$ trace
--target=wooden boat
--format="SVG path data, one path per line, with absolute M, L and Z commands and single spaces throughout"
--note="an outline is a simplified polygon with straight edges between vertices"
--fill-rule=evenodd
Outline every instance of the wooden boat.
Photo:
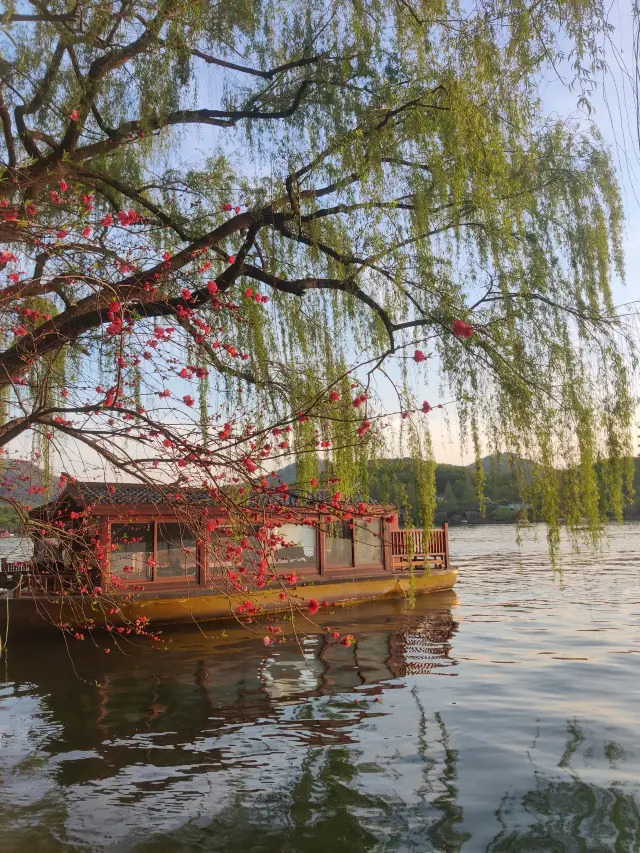
M 93 547 L 104 548 L 103 568 L 90 578 L 79 576 L 71 555 L 62 551 L 52 561 L 50 544 L 43 557 L 42 543 L 36 535 L 33 559 L 14 563 L 3 560 L 0 566 L 0 586 L 8 604 L 0 603 L 0 636 L 54 625 L 71 630 L 110 626 L 165 625 L 213 620 L 242 615 L 245 596 L 229 588 L 218 560 L 213 558 L 212 536 L 223 537 L 224 528 L 207 535 L 219 513 L 207 492 L 190 488 L 174 494 L 134 484 L 76 483 L 69 484 L 56 500 L 30 513 L 34 521 L 43 527 L 60 522 L 73 528 L 75 518 L 89 519 L 96 533 Z M 369 506 L 367 520 L 356 525 L 334 520 L 327 505 L 303 506 L 304 524 L 300 523 L 302 509 L 293 497 L 288 504 L 262 511 L 262 518 L 293 544 L 275 551 L 276 576 L 264 588 L 250 593 L 253 608 L 260 612 L 297 609 L 307 615 L 306 604 L 311 598 L 330 606 L 393 596 L 404 596 L 453 589 L 458 572 L 450 565 L 448 526 L 432 530 L 399 529 L 394 506 Z M 287 578 L 288 599 L 282 603 L 282 578 Z M 75 540 L 78 550 L 93 546 Z

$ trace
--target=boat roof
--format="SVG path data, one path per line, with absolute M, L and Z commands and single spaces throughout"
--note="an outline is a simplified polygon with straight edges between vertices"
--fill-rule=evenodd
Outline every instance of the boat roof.
M 214 507 L 220 503 L 207 489 L 170 484 L 157 486 L 138 483 L 96 482 L 72 480 L 55 499 L 29 512 L 31 518 L 40 519 L 75 509 L 80 510 L 98 506 L 131 507 L 150 507 L 185 506 Z M 304 507 L 316 511 L 331 500 L 330 492 L 323 490 L 313 493 L 303 493 L 290 489 L 280 493 L 271 491 L 265 494 L 255 493 L 251 498 L 250 507 L 271 510 L 287 507 Z M 367 506 L 376 506 L 380 510 L 396 510 L 393 506 L 383 505 L 374 500 L 367 500 Z M 359 502 L 361 498 L 355 498 L 352 502 Z

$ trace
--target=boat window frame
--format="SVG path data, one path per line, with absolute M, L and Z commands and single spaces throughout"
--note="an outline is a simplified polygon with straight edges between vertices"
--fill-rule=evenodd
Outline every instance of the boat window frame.
M 363 569 L 367 570 L 372 569 L 383 570 L 385 567 L 385 529 L 384 519 L 382 515 L 375 515 L 371 518 L 373 523 L 377 523 L 378 527 L 377 535 L 378 539 L 378 546 L 379 560 L 371 562 L 363 562 L 359 563 L 357 559 L 357 547 L 358 543 L 357 536 L 357 529 L 358 523 L 354 519 L 353 540 L 354 562 L 354 570 L 358 571 Z M 372 522 L 367 522 L 367 526 L 371 523 Z
M 185 523 L 176 518 L 175 514 L 163 514 L 151 516 L 138 515 L 127 518 L 109 517 L 107 521 L 107 529 L 106 533 L 108 544 L 109 563 L 108 568 L 108 576 L 111 580 L 111 563 L 112 525 L 117 524 L 149 524 L 153 525 L 153 543 L 151 576 L 146 578 L 132 578 L 116 575 L 119 584 L 135 585 L 144 584 L 163 584 L 176 585 L 181 583 L 187 585 L 200 585 L 203 567 L 201 537 L 194 529 L 196 569 L 195 574 L 191 575 L 183 574 L 158 577 L 158 549 L 159 525 L 165 524 L 180 524 L 186 527 Z

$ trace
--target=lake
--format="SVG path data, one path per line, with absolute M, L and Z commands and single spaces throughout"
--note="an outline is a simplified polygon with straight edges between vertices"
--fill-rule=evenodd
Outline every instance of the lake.
M 350 648 L 334 644 L 322 633 L 274 648 L 235 626 L 174 632 L 169 652 L 132 649 L 129 655 L 98 653 L 87 641 L 66 648 L 59 638 L 24 649 L 13 644 L 0 662 L 0 853 L 48 853 L 108 851 L 115 853 L 338 853 L 393 851 L 405 853 L 637 853 L 640 848 L 640 525 L 609 528 L 610 538 L 600 554 L 571 557 L 565 545 L 562 573 L 553 573 L 543 537 L 516 545 L 514 527 L 492 525 L 452 529 L 451 552 L 461 572 L 456 592 L 418 598 L 413 608 L 402 600 L 346 608 L 325 618 L 332 628 L 352 632 L 359 642 Z

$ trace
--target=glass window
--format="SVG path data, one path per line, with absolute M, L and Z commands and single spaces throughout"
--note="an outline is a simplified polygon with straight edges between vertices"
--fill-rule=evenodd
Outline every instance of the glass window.
M 230 536 L 228 531 L 220 529 L 215 531 L 209 538 L 208 547 L 208 579 L 220 581 L 226 579 L 229 568 L 236 571 L 243 565 L 247 564 L 244 550 L 240 561 L 238 557 L 238 549 L 239 543 Z
M 151 568 L 148 562 L 153 556 L 154 541 L 153 528 L 153 523 L 132 523 L 128 524 L 114 523 L 111 527 L 111 541 L 112 549 L 110 557 L 110 565 L 111 573 L 125 579 L 138 580 L 143 579 L 147 580 L 152 578 Z
M 355 565 L 382 565 L 382 541 L 380 535 L 380 519 L 375 519 L 369 522 L 362 520 L 354 521 L 355 555 Z
M 326 563 L 327 567 L 351 567 L 354 565 L 353 560 L 353 532 L 350 527 L 350 523 L 338 521 L 326 524 L 326 535 L 325 539 L 326 557 Z
M 185 525 L 177 523 L 168 523 L 158 522 L 156 578 L 181 577 L 195 577 L 197 569 L 196 558 L 196 541 L 191 531 Z
M 308 567 L 313 568 L 318 568 L 317 542 L 317 530 L 314 526 L 285 523 L 278 530 L 278 534 L 282 536 L 287 544 L 277 549 L 275 553 L 275 561 L 278 567 L 295 569 Z

